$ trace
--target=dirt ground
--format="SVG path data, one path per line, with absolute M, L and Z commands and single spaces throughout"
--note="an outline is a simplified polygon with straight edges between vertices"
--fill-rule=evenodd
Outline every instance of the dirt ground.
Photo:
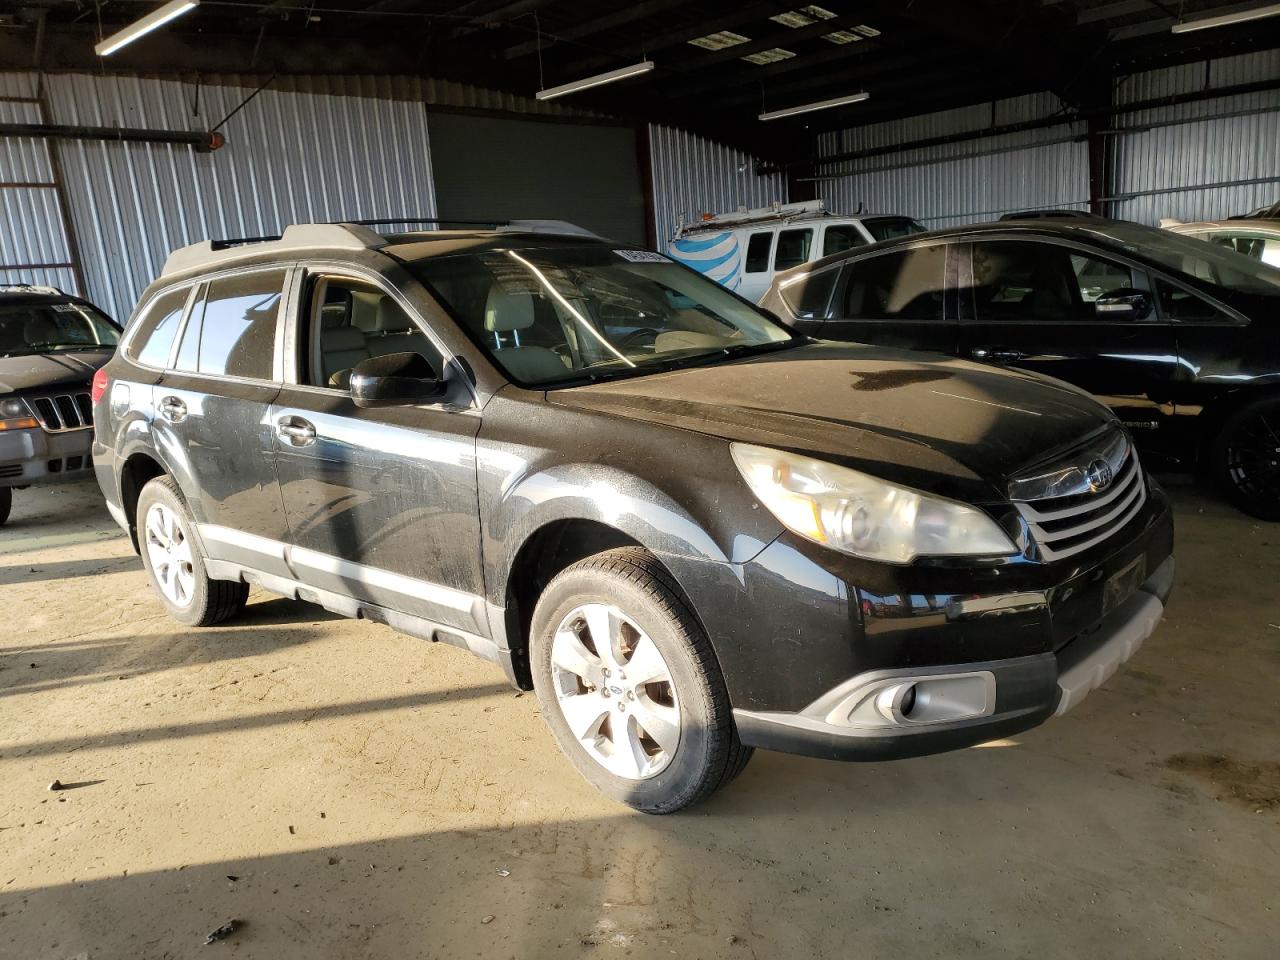
M 630 957 L 1269 958 L 1280 956 L 1280 529 L 1178 488 L 1178 582 L 1164 624 L 1130 664 L 1072 714 L 1020 737 L 953 754 L 878 765 L 841 765 L 759 752 L 735 785 L 692 812 L 660 819 L 632 813 L 598 796 L 568 765 L 541 724 L 535 698 L 509 689 L 496 669 L 462 652 L 256 592 L 244 618 L 216 629 L 189 630 L 162 616 L 139 565 L 89 483 L 17 494 L 11 523 L 0 531 L 0 664 L 0 958 L 206 958 Z M 203 947 L 206 934 L 233 917 L 243 925 L 224 941 Z

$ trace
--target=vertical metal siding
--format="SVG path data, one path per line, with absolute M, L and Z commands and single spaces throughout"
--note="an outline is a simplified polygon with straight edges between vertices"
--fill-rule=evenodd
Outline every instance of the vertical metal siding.
M 120 317 L 127 316 L 142 288 L 156 275 L 171 249 L 206 238 L 275 235 L 290 223 L 383 217 L 433 217 L 436 209 L 424 104 L 418 101 L 268 90 L 258 95 L 225 125 L 226 147 L 204 155 L 185 145 L 75 141 L 64 144 L 62 156 L 72 214 L 81 248 L 89 296 Z M 197 111 L 194 85 L 177 81 L 135 77 L 67 74 L 46 77 L 52 122 L 205 130 L 233 111 L 255 89 L 246 85 L 201 84 Z
M 707 212 L 717 213 L 732 211 L 742 207 L 759 207 L 787 200 L 786 178 L 781 172 L 760 176 L 755 173 L 756 158 L 735 149 L 674 128 L 650 124 L 649 131 L 654 211 L 654 235 L 659 246 L 663 248 L 673 235 L 681 215 L 687 223 Z
M 1082 124 L 1065 122 L 1058 126 L 894 153 L 876 157 L 820 165 L 817 192 L 838 213 L 896 213 L 910 215 L 933 226 L 943 227 L 968 220 L 990 219 L 1004 212 L 1045 207 L 1087 208 L 1088 190 L 1087 146 L 1078 140 L 1084 133 Z M 818 138 L 818 156 L 892 147 L 907 142 L 967 132 L 1051 116 L 1062 110 L 1061 102 L 1050 93 L 1041 93 L 822 134 Z
M 71 260 L 57 192 L 48 186 L 0 186 L 0 264 L 7 265 L 66 263 Z M 0 137 L 0 184 L 47 184 L 52 182 L 53 172 L 48 143 L 40 138 Z M 30 102 L 15 102 L 35 98 L 38 92 L 34 76 L 29 74 L 0 74 L 0 98 L 14 98 L 0 101 L 0 122 L 37 123 L 41 119 L 38 105 Z M 56 286 L 69 292 L 79 292 L 71 268 L 33 270 L 0 270 L 0 283 L 32 283 Z
M 1166 217 L 1187 221 L 1223 218 L 1275 202 L 1280 192 L 1280 91 L 1264 91 L 1124 114 L 1116 127 L 1133 131 L 1118 136 L 1114 152 L 1113 185 L 1120 199 L 1109 207 L 1112 216 L 1153 224 Z M 1149 71 L 1126 78 L 1117 88 L 1116 103 L 1121 105 L 1207 89 L 1275 79 L 1280 73 L 1280 51 L 1273 50 L 1208 61 Z M 1231 185 L 1205 188 L 1218 183 Z

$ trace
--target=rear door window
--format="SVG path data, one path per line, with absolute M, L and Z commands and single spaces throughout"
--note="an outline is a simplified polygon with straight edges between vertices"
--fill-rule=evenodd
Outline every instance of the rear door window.
M 813 232 L 812 228 L 797 229 L 783 230 L 778 233 L 778 239 L 774 265 L 776 271 L 782 271 L 809 261 Z
M 946 245 L 938 245 L 879 255 L 850 264 L 845 292 L 845 310 L 843 316 L 849 319 L 906 319 L 943 322 L 944 312 Z
M 822 248 L 823 257 L 867 244 L 866 240 L 857 226 L 851 224 L 826 226 L 824 234 Z
M 273 379 L 275 344 L 285 272 L 278 270 L 254 272 L 216 279 L 207 283 L 201 302 L 194 305 L 180 349 L 177 368 L 187 370 L 195 369 L 199 373 L 265 380 Z
M 164 292 L 153 300 L 146 313 L 141 319 L 138 331 L 134 339 L 132 352 L 135 360 L 141 364 L 155 368 L 163 368 L 167 366 L 179 325 L 190 291 L 187 287 Z
M 769 261 L 774 235 L 773 231 L 756 232 L 750 236 L 747 249 L 745 272 L 752 273 L 767 272 L 769 267 Z

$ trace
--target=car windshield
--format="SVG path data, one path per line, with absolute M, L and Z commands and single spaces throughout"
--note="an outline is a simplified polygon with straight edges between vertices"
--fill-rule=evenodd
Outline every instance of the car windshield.
M 113 348 L 119 340 L 119 331 L 106 317 L 87 305 L 71 302 L 37 302 L 14 304 L 0 304 L 0 356 L 9 356 L 56 353 L 90 349 Z
M 466 331 L 517 384 L 541 387 L 648 373 L 681 365 L 715 362 L 745 354 L 783 348 L 800 341 L 794 334 L 718 285 L 654 252 L 585 246 L 562 248 L 505 249 L 433 258 L 410 264 L 410 269 L 453 314 Z
M 927 232 L 923 226 L 909 217 L 879 217 L 863 219 L 862 223 L 877 242 Z
M 1233 250 L 1198 239 L 1136 224 L 1117 222 L 1096 231 L 1101 235 L 1169 270 L 1240 292 L 1273 296 L 1280 295 L 1280 270 Z

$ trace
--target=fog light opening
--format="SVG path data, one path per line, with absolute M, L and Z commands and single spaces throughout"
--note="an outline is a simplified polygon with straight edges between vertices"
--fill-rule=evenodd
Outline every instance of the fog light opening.
M 904 718 L 910 719 L 913 711 L 917 703 L 917 689 L 914 683 L 906 689 L 901 698 L 899 706 L 899 711 Z

